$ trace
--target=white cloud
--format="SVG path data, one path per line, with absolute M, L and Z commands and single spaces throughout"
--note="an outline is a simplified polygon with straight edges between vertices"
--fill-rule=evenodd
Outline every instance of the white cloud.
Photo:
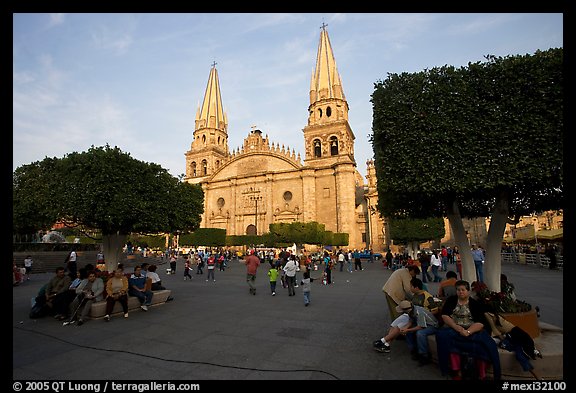
M 460 35 L 477 34 L 492 30 L 499 26 L 511 23 L 515 20 L 521 18 L 521 14 L 480 14 L 480 15 L 461 23 L 450 24 L 447 30 L 447 33 L 458 36 Z
M 13 83 L 16 84 L 25 84 L 31 82 L 32 82 L 36 79 L 32 73 L 24 71 L 20 72 L 13 70 Z
M 118 55 L 122 55 L 126 53 L 133 43 L 134 39 L 132 33 L 134 27 L 134 23 L 127 23 L 127 26 L 120 29 L 116 29 L 106 25 L 101 25 L 97 30 L 93 31 L 91 35 L 94 43 L 97 48 L 107 50 L 111 50 Z
M 60 25 L 64 23 L 66 14 L 62 13 L 53 13 L 49 14 L 49 27 L 52 27 Z

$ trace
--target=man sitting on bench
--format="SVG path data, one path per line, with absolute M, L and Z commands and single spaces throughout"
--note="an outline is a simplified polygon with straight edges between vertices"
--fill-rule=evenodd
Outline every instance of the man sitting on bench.
M 141 267 L 139 266 L 134 267 L 134 272 L 129 279 L 129 290 L 128 292 L 130 296 L 137 297 L 141 305 L 141 309 L 148 312 L 148 307 L 151 303 L 153 295 L 153 292 L 147 286 L 147 280 L 145 276 L 141 274 Z

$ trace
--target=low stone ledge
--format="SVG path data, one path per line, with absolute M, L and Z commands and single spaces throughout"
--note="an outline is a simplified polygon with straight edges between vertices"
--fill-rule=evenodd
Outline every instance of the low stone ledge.
M 106 300 L 98 302 L 94 302 L 91 307 L 90 318 L 93 319 L 100 319 L 105 316 L 106 306 Z M 154 295 L 151 302 L 151 306 L 162 304 L 166 302 L 172 291 L 167 289 L 165 290 L 153 291 Z M 140 303 L 137 297 L 128 296 L 128 310 L 131 311 L 140 309 Z M 112 315 L 118 314 L 122 314 L 123 312 L 120 302 L 116 302 L 112 311 Z
M 534 370 L 539 376 L 545 380 L 559 380 L 564 379 L 563 364 L 563 329 L 546 323 L 540 323 L 541 335 L 534 340 L 536 348 L 542 353 L 543 359 L 530 360 Z M 501 377 L 503 380 L 510 379 L 520 379 L 533 380 L 531 373 L 523 371 L 513 352 L 510 352 L 499 348 L 500 361 L 501 365 Z M 429 349 L 434 362 L 438 363 L 437 352 L 437 348 L 435 335 L 430 335 L 428 338 Z M 488 375 L 491 375 L 491 366 L 487 371 Z

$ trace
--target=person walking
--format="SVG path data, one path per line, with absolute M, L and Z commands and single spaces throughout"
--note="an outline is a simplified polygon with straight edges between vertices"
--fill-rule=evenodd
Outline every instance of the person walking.
M 430 258 L 430 261 L 434 278 L 433 282 L 435 283 L 437 282 L 441 282 L 442 278 L 441 277 L 438 273 L 441 267 L 441 261 L 438 255 L 436 250 L 434 250 Z
M 184 271 L 184 281 L 188 280 L 186 279 L 192 280 L 192 277 L 190 273 L 191 267 L 190 261 L 188 257 L 185 258 Z
M 311 284 L 314 280 L 315 279 L 310 277 L 310 271 L 306 270 L 303 275 L 303 278 L 301 282 L 304 300 L 304 304 L 307 308 L 310 304 L 310 300 Z
M 482 282 L 483 282 L 483 274 L 484 254 L 482 248 L 478 245 L 472 245 L 472 254 L 476 271 L 477 281 Z
M 428 270 L 430 266 L 431 260 L 431 256 L 428 254 L 423 250 L 421 250 L 419 257 L 420 266 L 422 273 L 422 279 L 423 283 L 426 283 L 433 280 L 430 276 L 428 272 Z
M 216 263 L 216 256 L 218 256 L 213 254 L 208 257 L 207 265 L 208 273 L 206 280 L 207 283 L 212 277 L 213 282 L 215 282 L 215 278 L 214 274 Z
M 254 254 L 254 250 L 250 250 L 248 256 L 244 262 L 247 268 L 247 277 L 246 279 L 248 283 L 249 287 L 249 291 L 251 295 L 256 295 L 256 289 L 255 282 L 257 270 L 260 264 L 260 259 Z
M 26 273 L 25 272 L 26 278 L 26 280 L 30 280 L 30 276 L 32 269 L 33 261 L 31 256 L 29 254 L 24 260 L 24 265 Z
M 286 280 L 287 280 L 289 296 L 294 296 L 295 294 L 295 280 L 296 272 L 298 268 L 298 266 L 294 258 L 291 256 L 286 264 L 283 269 L 285 271 L 286 275 Z
M 270 260 L 269 265 L 270 263 L 270 268 L 268 272 L 269 279 L 270 283 L 270 287 L 272 296 L 276 295 L 275 289 L 276 289 L 277 280 L 279 275 L 278 269 L 275 264 L 274 260 Z

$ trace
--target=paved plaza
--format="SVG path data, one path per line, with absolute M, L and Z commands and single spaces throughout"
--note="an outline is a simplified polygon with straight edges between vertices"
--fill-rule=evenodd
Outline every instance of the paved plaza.
M 215 271 L 216 282 L 205 282 L 206 275 L 193 275 L 193 281 L 183 281 L 183 265 L 177 266 L 177 275 L 166 275 L 165 264 L 158 269 L 164 285 L 171 290 L 175 300 L 143 311 L 131 312 L 128 319 L 113 317 L 111 321 L 91 320 L 81 326 L 65 326 L 51 317 L 35 320 L 29 319 L 30 300 L 53 273 L 34 274 L 31 280 L 13 289 L 13 379 L 20 380 L 278 380 L 444 380 L 435 364 L 420 367 L 411 359 L 404 341 L 395 341 L 389 354 L 378 353 L 372 349 L 372 342 L 384 335 L 390 322 L 385 297 L 380 289 L 392 272 L 383 268 L 382 263 L 363 263 L 364 270 L 351 273 L 336 268 L 333 274 L 334 285 L 325 286 L 318 280 L 312 284 L 310 307 L 304 307 L 301 287 L 296 289 L 296 296 L 290 298 L 278 281 L 276 297 L 271 296 L 267 274 L 268 265 L 262 264 L 258 270 L 256 296 L 250 296 L 245 278 L 245 265 L 233 261 L 225 272 Z M 563 328 L 563 273 L 533 266 L 504 264 L 502 270 L 516 287 L 517 297 L 541 308 L 541 321 Z M 438 284 L 428 283 L 430 292 L 436 294 Z M 312 277 L 320 277 L 320 272 L 315 270 Z

